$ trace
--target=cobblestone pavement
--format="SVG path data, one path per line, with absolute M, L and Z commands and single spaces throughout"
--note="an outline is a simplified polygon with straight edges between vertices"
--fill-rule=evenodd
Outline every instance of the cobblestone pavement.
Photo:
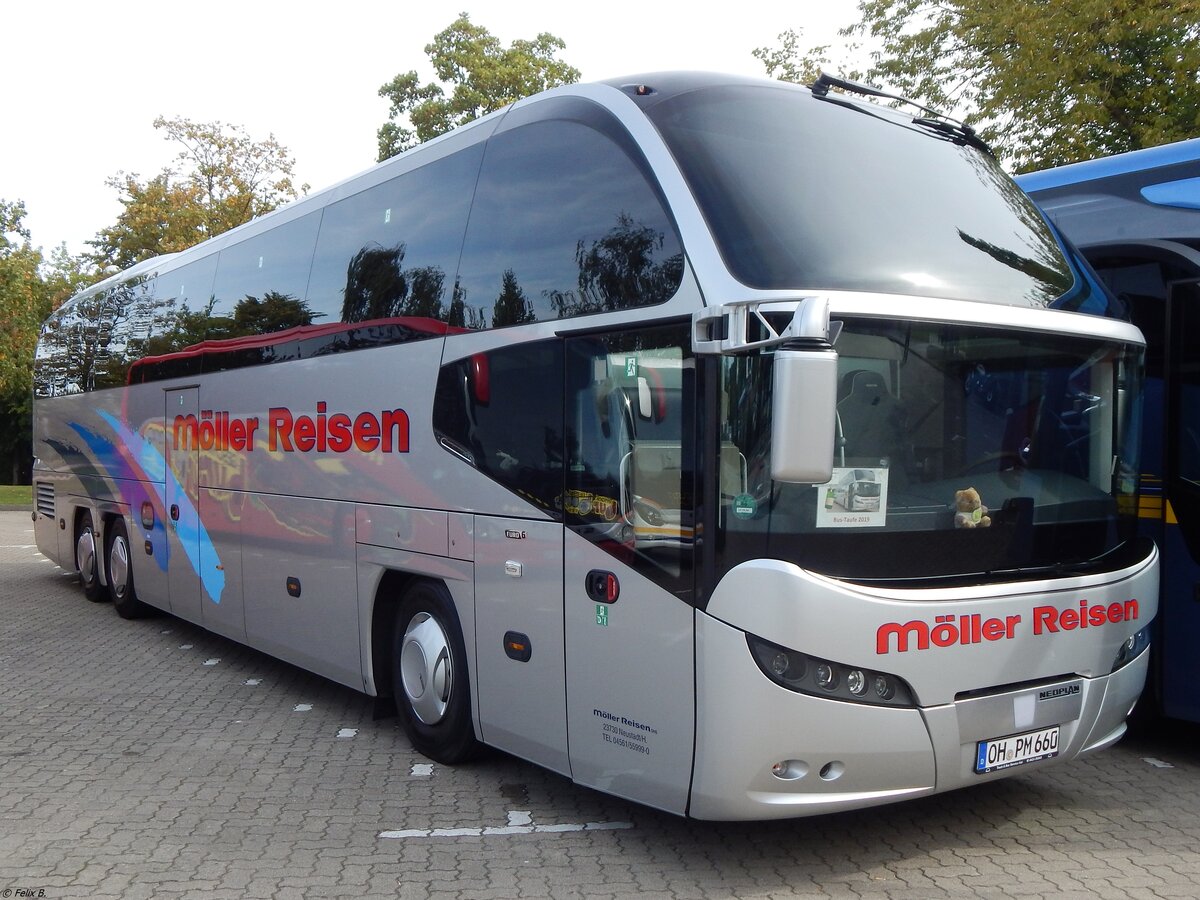
M 500 753 L 459 769 L 434 766 L 412 751 L 394 719 L 374 719 L 372 700 L 167 616 L 127 623 L 106 604 L 88 604 L 71 576 L 37 554 L 28 512 L 0 512 L 0 897 L 142 897 L 677 898 L 1195 897 L 1200 891 L 1200 730 L 1178 728 L 1129 739 L 1101 755 L 955 793 L 867 811 L 785 822 L 741 824 L 690 822 L 601 795 Z

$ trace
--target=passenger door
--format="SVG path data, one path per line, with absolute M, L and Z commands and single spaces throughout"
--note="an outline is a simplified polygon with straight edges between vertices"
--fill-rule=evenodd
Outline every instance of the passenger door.
M 1200 704 L 1192 687 L 1200 677 L 1200 659 L 1193 649 L 1200 627 L 1200 317 L 1200 252 L 1174 241 L 1099 244 L 1084 251 L 1105 284 L 1128 306 L 1134 323 L 1142 330 L 1147 342 L 1143 418 L 1140 515 L 1143 531 L 1157 541 L 1162 557 L 1160 610 L 1155 632 L 1152 683 L 1162 713 L 1177 718 L 1200 722 Z
M 171 613 L 197 624 L 201 623 L 200 524 L 198 511 L 199 481 L 199 412 L 198 389 L 193 386 L 165 391 L 165 453 L 167 464 L 165 491 L 169 594 Z
M 567 723 L 573 778 L 578 782 L 678 814 L 686 811 L 694 741 L 694 647 L 695 373 L 685 329 L 673 327 L 567 340 L 567 487 L 564 504 L 567 525 L 564 548 Z
M 458 489 L 467 491 L 463 505 L 483 511 L 474 517 L 475 605 L 474 685 L 481 735 L 487 743 L 564 774 L 569 774 L 566 732 L 562 565 L 563 420 L 561 340 L 551 339 L 478 351 L 441 367 L 433 423 L 442 447 L 449 451 L 446 464 Z M 469 346 L 478 338 L 467 336 Z

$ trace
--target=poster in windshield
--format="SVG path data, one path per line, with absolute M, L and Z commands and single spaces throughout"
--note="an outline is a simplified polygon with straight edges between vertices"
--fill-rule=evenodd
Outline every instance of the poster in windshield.
M 884 467 L 863 468 L 859 467 L 849 468 L 835 467 L 830 481 L 819 488 L 816 527 L 870 527 L 886 525 L 888 469 Z

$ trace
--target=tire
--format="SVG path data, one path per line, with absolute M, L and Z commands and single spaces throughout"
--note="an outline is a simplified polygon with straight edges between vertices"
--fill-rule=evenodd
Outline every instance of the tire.
M 99 555 L 96 543 L 96 534 L 90 512 L 85 511 L 80 518 L 76 532 L 75 549 L 75 562 L 79 575 L 80 584 L 86 599 L 92 602 L 101 602 L 109 599 L 108 593 L 100 582 L 99 575 Z
M 144 617 L 151 609 L 138 599 L 134 584 L 133 557 L 131 552 L 127 530 L 123 519 L 115 518 L 108 528 L 107 549 L 105 556 L 107 566 L 106 570 L 109 595 L 118 614 L 124 619 L 134 619 Z
M 466 653 L 460 625 L 451 597 L 443 584 L 422 582 L 409 589 L 401 600 L 396 619 L 392 648 L 393 689 L 396 708 L 405 731 L 414 748 L 423 755 L 443 764 L 451 765 L 463 762 L 477 755 L 480 749 L 472 724 L 470 687 Z

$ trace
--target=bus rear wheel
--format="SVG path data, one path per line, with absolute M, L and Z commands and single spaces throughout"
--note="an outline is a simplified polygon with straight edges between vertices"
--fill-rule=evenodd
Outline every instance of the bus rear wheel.
M 396 707 L 404 729 L 414 748 L 423 755 L 447 765 L 463 762 L 475 756 L 479 749 L 472 724 L 470 690 L 465 647 L 458 618 L 448 591 L 441 584 L 422 582 L 409 589 L 401 600 L 395 624 L 392 659 L 393 688 Z
M 119 518 L 113 520 L 108 529 L 108 548 L 106 553 L 108 590 L 116 610 L 121 617 L 127 619 L 140 618 L 147 614 L 149 608 L 137 598 L 135 589 L 132 556 L 125 522 Z
M 75 561 L 84 595 L 86 599 L 92 602 L 100 602 L 109 598 L 99 578 L 99 555 L 97 551 L 95 530 L 90 512 L 85 511 L 80 518 L 77 528 L 75 546 Z

